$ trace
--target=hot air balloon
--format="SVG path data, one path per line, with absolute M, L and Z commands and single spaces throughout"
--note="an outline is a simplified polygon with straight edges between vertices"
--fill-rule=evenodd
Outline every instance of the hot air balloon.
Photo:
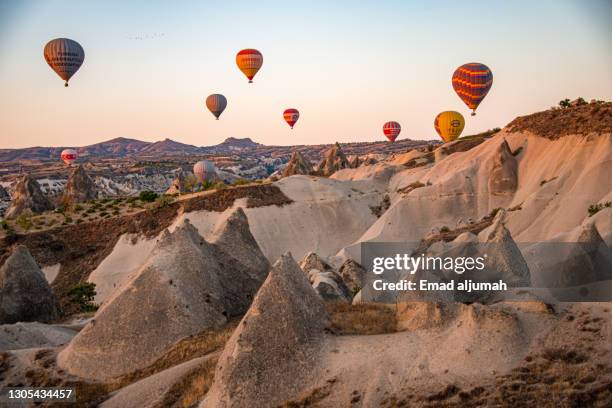
M 492 85 L 493 77 L 491 70 L 486 65 L 478 63 L 469 63 L 463 65 L 456 69 L 452 77 L 452 84 L 455 91 L 463 101 L 472 111 L 471 116 L 476 115 L 476 109 L 488 93 Z
M 299 112 L 298 110 L 293 108 L 288 108 L 290 109 L 286 109 L 283 113 L 283 116 L 285 120 L 289 125 L 292 129 L 295 124 L 299 118 Z
M 218 178 L 215 166 L 213 162 L 206 160 L 196 162 L 193 168 L 193 172 L 197 179 L 201 182 L 209 181 L 209 182 L 217 180 Z
M 227 105 L 227 99 L 223 95 L 219 94 L 210 94 L 206 99 L 206 106 L 210 111 L 216 118 L 218 120 L 220 115 L 225 109 Z
M 389 121 L 391 122 L 386 122 L 383 126 L 383 131 L 385 135 L 390 142 L 394 142 L 399 134 L 401 130 L 401 128 L 400 124 L 394 121 Z
M 77 151 L 73 149 L 66 149 L 61 152 L 61 160 L 68 165 L 71 165 L 77 158 Z
M 64 38 L 58 38 L 48 42 L 45 46 L 44 51 L 44 57 L 49 66 L 65 81 L 65 85 L 67 88 L 69 79 L 78 71 L 84 60 L 84 51 L 80 44 L 70 39 Z
M 463 117 L 460 113 L 453 111 L 445 111 L 438 114 L 435 119 L 434 124 L 435 129 L 444 142 L 449 142 L 458 138 L 464 129 L 465 121 Z
M 258 50 L 254 49 L 244 49 L 239 52 L 236 56 L 236 63 L 239 68 L 245 75 L 249 79 L 249 83 L 253 82 L 252 80 L 261 67 L 263 63 L 263 56 Z

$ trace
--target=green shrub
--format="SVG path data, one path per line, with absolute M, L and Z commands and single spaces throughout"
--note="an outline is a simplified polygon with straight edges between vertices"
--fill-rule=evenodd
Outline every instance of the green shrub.
M 17 218 L 16 222 L 21 228 L 25 230 L 29 230 L 32 226 L 32 222 L 30 218 L 24 214 L 22 214 Z
M 158 197 L 158 194 L 152 191 L 141 191 L 139 195 L 139 199 L 144 202 L 151 202 L 155 201 Z
M 83 210 L 83 206 L 79 204 L 75 204 L 73 208 L 73 209 L 75 212 L 79 212 Z
M 233 186 L 237 186 L 249 184 L 249 181 L 245 179 L 236 179 L 238 180 L 234 180 L 231 184 Z
M 127 198 L 126 202 L 129 204 L 135 204 L 135 202 L 139 199 L 136 197 L 131 197 Z
M 92 312 L 97 310 L 98 306 L 93 301 L 96 294 L 96 289 L 95 291 L 96 284 L 89 282 L 81 282 L 71 287 L 68 292 L 72 302 L 79 306 L 81 311 L 86 312 Z
M 66 212 L 66 206 L 64 204 L 60 204 L 54 211 L 55 213 L 59 213 L 62 214 Z
M 167 206 L 173 203 L 175 200 L 174 196 L 164 194 L 159 197 L 156 201 L 153 207 L 154 208 L 162 208 Z
M 9 229 L 10 227 L 6 221 L 7 220 L 1 220 L 0 223 L 0 228 L 5 231 Z
M 612 202 L 607 201 L 609 202 L 593 204 L 588 207 L 588 211 L 589 217 L 593 216 L 594 215 L 604 208 L 608 208 L 608 207 L 612 206 Z
M 445 226 L 443 226 L 442 228 L 441 226 L 440 233 L 446 233 L 450 232 L 450 231 L 449 227 Z
M 64 220 L 64 223 L 69 224 L 73 222 L 73 221 L 72 217 L 68 216 L 66 216 Z

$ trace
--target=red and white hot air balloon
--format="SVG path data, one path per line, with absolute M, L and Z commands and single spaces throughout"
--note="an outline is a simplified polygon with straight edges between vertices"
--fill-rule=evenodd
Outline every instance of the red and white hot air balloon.
M 77 159 L 78 155 L 76 150 L 72 149 L 66 149 L 61 152 L 61 160 L 68 165 L 71 165 Z
M 263 56 L 258 50 L 254 49 L 242 49 L 236 56 L 236 63 L 239 68 L 245 75 L 249 79 L 249 83 L 252 83 L 253 78 L 262 66 L 263 62 Z
M 401 127 L 399 123 L 394 121 L 388 121 L 390 122 L 386 122 L 383 126 L 383 131 L 385 135 L 390 142 L 394 142 L 401 131 Z
M 299 117 L 299 112 L 298 110 L 293 108 L 288 108 L 290 109 L 286 109 L 283 113 L 284 120 L 288 123 L 292 130 L 296 122 L 298 121 Z

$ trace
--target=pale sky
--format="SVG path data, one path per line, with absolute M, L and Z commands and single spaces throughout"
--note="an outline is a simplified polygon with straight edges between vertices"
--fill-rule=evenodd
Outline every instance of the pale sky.
M 121 136 L 151 141 L 167 138 L 199 146 L 216 144 L 228 137 L 249 137 L 263 144 L 308 144 L 383 140 L 382 124 L 395 119 L 403 126 L 399 138 L 426 139 L 438 138 L 432 124 L 437 112 L 456 109 L 466 117 L 465 135 L 504 125 L 517 116 L 545 109 L 565 98 L 612 99 L 612 2 L 605 0 L 577 1 L 330 1 L 285 2 L 175 1 L 98 1 L 0 1 L 0 148 L 35 146 L 81 146 Z M 492 69 L 495 83 L 474 118 L 469 111 L 452 89 L 451 76 L 455 68 L 466 62 L 482 62 Z M 42 55 L 45 43 L 60 36 L 78 41 L 85 50 L 85 62 L 65 89 L 62 80 L 48 67 Z M 264 65 L 251 85 L 234 64 L 237 50 L 254 47 L 264 53 Z M 210 93 L 223 93 L 229 105 L 218 122 L 206 109 L 203 101 Z M 282 111 L 290 106 L 298 109 L 302 116 L 292 131 L 283 120 Z

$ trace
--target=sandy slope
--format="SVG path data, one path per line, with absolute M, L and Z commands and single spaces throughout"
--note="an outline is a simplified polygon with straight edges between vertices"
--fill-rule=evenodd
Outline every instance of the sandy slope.
M 432 231 L 445 226 L 452 229 L 471 220 L 479 220 L 495 208 L 521 208 L 508 214 L 507 226 L 517 242 L 530 242 L 546 240 L 577 227 L 588 217 L 587 208 L 592 204 L 609 200 L 612 192 L 612 180 L 607 175 L 612 174 L 612 138 L 609 134 L 589 137 L 569 136 L 553 141 L 529 134 L 510 133 L 502 130 L 492 138 L 468 151 L 455 153 L 434 164 L 398 172 L 391 179 L 387 188 L 392 199 L 392 204 L 388 211 L 369 228 L 356 242 L 373 241 L 400 241 L 417 242 Z M 492 194 L 489 187 L 493 167 L 501 145 L 505 139 L 508 143 L 518 165 L 518 185 L 516 189 L 505 194 Z M 600 234 L 608 239 L 610 235 L 610 215 L 608 211 L 598 214 L 596 219 Z M 344 170 L 343 178 L 359 178 L 370 179 L 373 175 L 367 173 L 366 169 Z M 417 182 L 425 185 L 405 194 L 396 191 Z M 351 256 L 359 256 L 354 247 L 350 252 Z

